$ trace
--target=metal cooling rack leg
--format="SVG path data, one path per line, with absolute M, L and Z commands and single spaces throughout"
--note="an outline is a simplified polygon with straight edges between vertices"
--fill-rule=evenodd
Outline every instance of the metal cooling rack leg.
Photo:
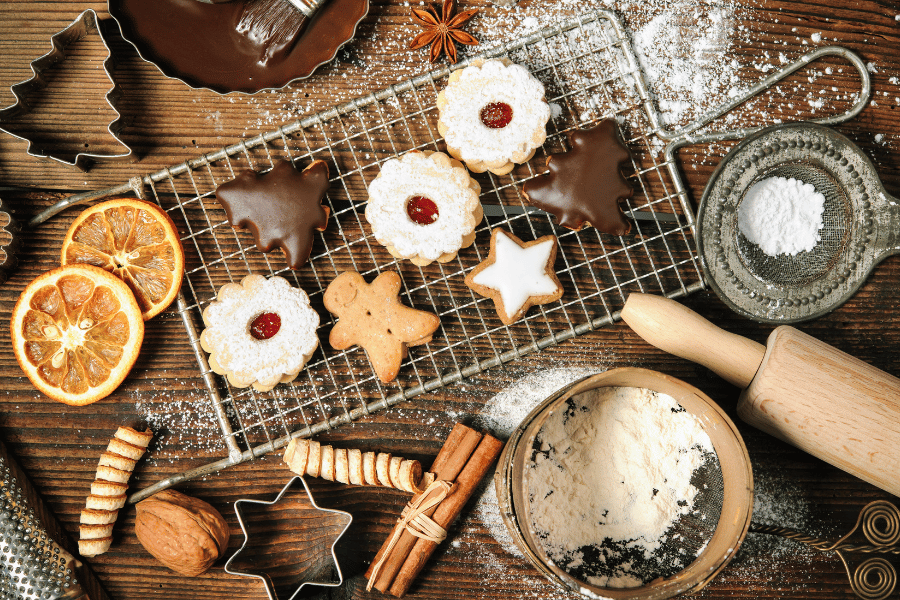
M 233 464 L 241 461 L 242 452 L 235 440 L 232 429 L 223 405 L 216 381 L 208 362 L 206 352 L 202 349 L 194 322 L 183 292 L 179 291 L 176 302 L 197 361 L 201 369 L 202 376 L 214 408 L 218 424 L 223 434 L 229 456 L 228 460 Z

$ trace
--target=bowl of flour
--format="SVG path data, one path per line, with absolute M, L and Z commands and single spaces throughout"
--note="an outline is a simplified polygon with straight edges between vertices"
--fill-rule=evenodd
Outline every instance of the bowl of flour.
M 505 523 L 524 553 L 548 578 L 563 587 L 589 597 L 620 598 L 666 598 L 703 587 L 731 559 L 745 536 L 752 511 L 752 473 L 745 447 L 733 423 L 715 403 L 697 389 L 671 377 L 643 369 L 624 368 L 588 377 L 548 398 L 527 417 L 513 435 L 502 456 L 495 481 Z

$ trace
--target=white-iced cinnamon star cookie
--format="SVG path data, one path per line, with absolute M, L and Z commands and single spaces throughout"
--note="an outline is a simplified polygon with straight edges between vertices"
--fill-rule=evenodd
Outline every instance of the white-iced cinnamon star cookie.
M 524 242 L 512 234 L 496 228 L 492 234 L 489 256 L 467 275 L 464 281 L 476 293 L 492 299 L 500 319 L 505 324 L 510 324 L 521 318 L 531 306 L 553 302 L 562 297 L 563 289 L 554 271 L 554 265 L 557 248 L 557 237 L 548 234 L 531 242 Z
M 480 173 L 488 170 L 497 175 L 509 173 L 515 165 L 527 162 L 546 138 L 546 125 L 551 115 L 543 84 L 526 69 L 506 59 L 493 59 L 486 61 L 475 61 L 473 65 L 452 73 L 445 89 L 438 94 L 437 105 L 439 110 L 438 131 L 444 136 L 449 154 L 465 163 L 471 171 Z
M 369 200 L 364 213 L 375 237 L 396 258 L 410 259 L 415 265 L 424 266 L 434 261 L 445 262 L 452 260 L 460 249 L 472 245 L 475 237 L 474 229 L 484 216 L 479 201 L 480 186 L 468 173 L 461 163 L 440 152 L 427 152 L 411 151 L 400 158 L 385 161 L 380 173 L 369 186 Z
M 217 298 L 203 312 L 203 320 L 206 327 L 200 337 L 201 347 L 210 354 L 209 363 L 214 372 L 227 376 L 231 385 L 242 388 L 252 386 L 259 391 L 268 391 L 278 384 L 293 381 L 310 358 L 318 345 L 316 330 L 319 324 L 319 316 L 311 307 L 306 293 L 290 285 L 285 279 L 276 276 L 268 279 L 259 275 L 248 275 L 238 284 L 227 284 L 221 287 Z

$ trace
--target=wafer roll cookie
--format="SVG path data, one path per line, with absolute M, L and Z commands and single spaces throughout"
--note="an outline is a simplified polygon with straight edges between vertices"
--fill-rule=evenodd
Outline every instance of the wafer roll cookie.
M 364 479 L 366 485 L 379 485 L 376 472 L 376 457 L 374 452 L 367 452 L 362 455 Z
M 94 481 L 85 503 L 86 508 L 81 512 L 79 530 L 80 534 L 79 553 L 86 557 L 96 556 L 107 551 L 112 543 L 112 531 L 118 512 L 126 503 L 127 483 L 137 462 L 143 455 L 154 435 L 149 429 L 141 432 L 129 427 L 119 427 L 99 459 Z
M 312 477 L 318 477 L 320 471 L 321 459 L 320 442 L 309 440 L 309 449 L 307 467 L 307 474 Z
M 124 483 L 96 479 L 91 486 L 91 495 L 100 496 L 119 496 L 126 493 L 127 487 Z
M 130 473 L 133 471 L 137 461 L 120 455 L 113 452 L 105 451 L 101 456 L 99 463 L 99 466 L 106 466 Z
M 98 539 L 111 538 L 112 536 L 113 524 L 96 525 L 85 525 L 83 524 L 79 526 L 80 536 L 80 540 Z
M 334 449 L 335 473 L 335 481 L 346 484 L 349 484 L 349 466 L 348 451 L 345 449 Z
M 398 489 L 402 489 L 399 480 L 400 467 L 404 459 L 396 456 L 391 458 L 389 465 L 389 475 L 391 486 Z
M 145 451 L 145 448 L 131 444 L 123 440 L 116 438 L 112 438 L 108 446 L 108 451 L 131 459 L 135 461 L 139 460 Z
M 117 511 L 122 508 L 123 508 L 126 502 L 126 495 L 124 494 L 120 496 L 97 496 L 91 495 L 86 498 L 86 508 L 96 510 Z
M 112 542 L 112 537 L 107 537 L 109 538 L 97 539 L 79 540 L 78 545 L 80 555 L 84 557 L 93 557 L 104 553 L 108 551 Z
M 294 438 L 289 444 L 285 452 L 284 459 L 291 471 L 299 475 L 305 475 L 306 473 L 309 450 L 309 440 L 301 438 Z
M 114 510 L 105 510 L 85 509 L 81 511 L 80 523 L 86 525 L 103 525 L 115 523 L 118 511 Z
M 376 457 L 376 476 L 379 484 L 386 487 L 392 487 L 390 479 L 390 466 L 391 454 L 385 453 L 378 453 Z
M 334 450 L 332 446 L 328 445 L 321 447 L 321 458 L 320 477 L 329 481 L 334 481 Z
M 422 476 L 422 467 L 418 460 L 403 460 L 400 466 L 398 480 L 400 489 L 408 492 L 415 493 Z
M 364 485 L 365 481 L 364 477 L 363 468 L 362 452 L 358 449 L 348 449 L 349 480 L 350 484 L 355 485 Z

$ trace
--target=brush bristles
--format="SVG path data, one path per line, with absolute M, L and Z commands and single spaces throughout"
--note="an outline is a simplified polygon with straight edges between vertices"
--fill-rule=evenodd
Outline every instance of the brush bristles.
M 237 27 L 238 31 L 250 37 L 263 46 L 275 45 L 280 46 L 293 40 L 301 31 L 306 24 L 307 18 L 287 0 L 250 0 L 246 3 Z

